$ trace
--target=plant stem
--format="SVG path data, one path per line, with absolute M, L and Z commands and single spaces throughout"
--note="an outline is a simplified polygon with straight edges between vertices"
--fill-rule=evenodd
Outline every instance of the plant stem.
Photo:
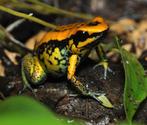
M 1 10 L 8 13 L 12 14 L 12 15 L 27 19 L 42 25 L 46 27 L 49 27 L 54 29 L 58 26 L 49 23 L 40 19 L 37 18 L 24 13 L 20 12 L 7 8 L 0 5 L 0 10 Z

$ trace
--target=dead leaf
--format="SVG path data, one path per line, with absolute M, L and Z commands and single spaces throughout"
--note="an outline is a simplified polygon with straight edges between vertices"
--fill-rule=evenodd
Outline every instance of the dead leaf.
M 2 65 L 2 60 L 0 60 L 0 76 L 5 76 L 5 68 L 3 64 Z
M 34 49 L 34 46 L 36 42 L 41 40 L 44 35 L 45 35 L 46 31 L 40 31 L 39 33 L 27 40 L 26 44 L 25 45 L 26 47 L 32 50 Z
M 134 43 L 136 50 L 136 54 L 138 58 L 142 53 L 143 51 L 147 50 L 147 20 L 144 20 L 140 22 L 137 26 L 136 30 L 135 30 L 131 33 L 129 39 L 130 37 L 130 40 Z
M 123 43 L 127 44 L 122 46 L 129 51 L 130 51 L 132 47 L 135 47 L 135 52 L 137 53 L 135 53 L 137 57 L 140 57 L 143 51 L 147 50 L 147 20 L 143 20 L 139 23 L 138 23 L 131 19 L 125 18 L 126 19 L 122 19 L 117 22 L 114 23 L 110 28 L 111 31 L 114 32 L 125 39 L 125 42 Z M 129 44 L 130 42 L 130 46 Z
M 133 20 L 128 18 L 124 18 L 122 19 L 117 22 L 116 22 L 110 26 L 110 30 L 119 33 L 117 34 L 121 34 L 125 32 L 129 32 L 134 30 L 136 26 L 136 22 Z
M 9 51 L 5 49 L 4 52 L 10 60 L 12 62 L 13 62 L 14 65 L 17 65 L 18 63 L 16 59 L 17 56 L 20 56 L 20 54 L 13 52 Z

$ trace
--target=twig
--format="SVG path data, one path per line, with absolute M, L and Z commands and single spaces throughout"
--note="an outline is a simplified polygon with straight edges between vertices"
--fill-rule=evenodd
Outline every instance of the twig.
M 56 27 L 56 25 L 51 24 L 38 18 L 28 15 L 24 13 L 20 12 L 7 8 L 0 5 L 0 10 L 1 10 L 8 13 L 12 14 L 12 15 L 27 19 L 42 25 L 46 27 L 49 27 L 55 29 Z
M 7 32 L 11 32 L 14 28 L 18 27 L 21 23 L 25 21 L 25 19 L 20 19 L 16 21 L 7 26 L 6 30 Z
M 16 45 L 20 48 L 22 48 L 18 50 L 20 50 L 24 49 L 25 50 L 31 52 L 31 50 L 27 48 L 24 44 L 13 37 L 13 35 L 10 35 L 12 34 L 8 32 L 5 28 L 0 25 L 0 31 L 1 29 L 4 33 L 6 38 L 7 37 L 14 45 Z

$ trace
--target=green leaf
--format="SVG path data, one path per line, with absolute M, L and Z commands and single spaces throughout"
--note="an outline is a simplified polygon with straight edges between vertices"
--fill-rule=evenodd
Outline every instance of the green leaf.
M 124 106 L 127 119 L 129 124 L 132 124 L 132 120 L 134 115 L 136 111 L 139 106 L 139 105 L 147 96 L 147 78 L 145 77 L 145 73 L 143 68 L 142 66 L 134 55 L 128 52 L 124 49 L 119 46 L 118 39 L 116 40 L 118 47 L 119 51 L 121 54 L 123 64 L 125 72 L 125 80 L 124 97 Z
M 0 124 L 3 125 L 65 125 L 69 124 L 67 119 L 59 117 L 58 115 L 58 117 L 42 104 L 28 97 L 18 96 L 14 97 L 11 97 L 7 99 L 4 101 L 0 102 Z M 72 121 L 74 122 L 69 123 L 72 125 L 81 124 L 77 122 Z

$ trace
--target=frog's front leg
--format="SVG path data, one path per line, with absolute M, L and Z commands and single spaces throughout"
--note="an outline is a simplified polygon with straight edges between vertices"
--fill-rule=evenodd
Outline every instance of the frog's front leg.
M 105 93 L 97 93 L 89 91 L 89 89 L 85 86 L 76 78 L 75 74 L 76 68 L 79 62 L 79 58 L 78 55 L 72 55 L 69 59 L 68 73 L 67 76 L 68 78 L 79 91 L 84 95 L 89 96 L 101 103 L 103 106 L 110 108 L 114 107 L 113 106 L 111 103 L 104 94 Z
M 101 61 L 92 68 L 96 68 L 98 66 L 103 66 L 104 68 L 104 79 L 106 79 L 108 70 L 110 72 L 114 72 L 109 68 L 108 64 L 109 65 L 108 61 L 106 57 L 106 55 L 101 45 L 98 45 L 95 49 L 98 56 L 100 60 Z
M 41 64 L 37 56 L 35 56 L 31 54 L 27 54 L 23 59 L 22 61 L 21 68 L 22 79 L 24 84 L 24 88 L 23 91 L 25 88 L 29 88 L 32 91 L 35 96 L 36 96 L 36 95 L 30 84 L 31 84 L 35 85 L 40 84 L 45 80 L 47 76 L 46 75 L 45 68 Z
M 87 88 L 78 80 L 77 79 L 75 75 L 76 68 L 79 62 L 80 57 L 79 59 L 78 55 L 72 55 L 69 59 L 68 71 L 67 76 L 68 80 L 72 81 L 70 82 L 73 83 L 74 86 L 84 95 L 86 95 L 88 92 Z

